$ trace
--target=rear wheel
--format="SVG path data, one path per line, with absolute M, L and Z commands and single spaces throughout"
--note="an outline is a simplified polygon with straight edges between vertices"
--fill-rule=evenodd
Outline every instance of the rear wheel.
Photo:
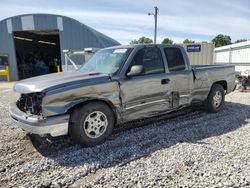
M 71 115 L 70 120 L 70 124 L 69 131 L 71 136 L 80 144 L 86 146 L 94 146 L 101 143 L 109 136 L 110 136 L 113 130 L 114 124 L 114 115 L 112 110 L 105 104 L 101 102 L 91 102 L 86 104 L 85 104 L 79 108 L 76 108 Z
M 225 95 L 225 91 L 223 87 L 219 84 L 214 84 L 211 89 L 209 94 L 205 102 L 204 107 L 205 105 L 205 110 L 210 113 L 215 113 L 219 111 L 222 107 L 224 103 Z
M 239 91 L 242 92 L 246 89 L 243 85 L 240 85 L 238 88 Z

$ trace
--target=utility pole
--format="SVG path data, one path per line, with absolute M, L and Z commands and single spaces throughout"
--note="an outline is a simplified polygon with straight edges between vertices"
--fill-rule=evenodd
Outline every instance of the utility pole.
M 151 13 L 149 12 L 148 14 L 149 16 L 152 15 L 154 16 L 155 23 L 154 34 L 154 44 L 156 44 L 157 30 L 157 18 L 159 10 L 157 6 L 155 6 L 154 9 L 155 9 L 155 13 Z

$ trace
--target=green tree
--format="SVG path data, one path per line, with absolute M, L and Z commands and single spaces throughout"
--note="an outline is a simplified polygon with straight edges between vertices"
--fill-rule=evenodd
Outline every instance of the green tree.
M 247 41 L 247 39 L 238 39 L 240 40 L 236 40 L 235 43 L 238 43 Z
M 152 39 L 148 38 L 143 36 L 144 37 L 142 37 L 137 40 L 136 39 L 131 41 L 130 44 L 148 44 L 153 43 Z
M 173 40 L 172 40 L 169 38 L 164 38 L 162 42 L 162 44 L 173 44 Z
M 212 41 L 215 45 L 215 47 L 218 47 L 227 45 L 232 44 L 231 41 L 231 37 L 226 35 L 220 34 L 216 36 Z
M 196 42 L 188 39 L 185 39 L 183 42 L 183 44 L 192 44 Z

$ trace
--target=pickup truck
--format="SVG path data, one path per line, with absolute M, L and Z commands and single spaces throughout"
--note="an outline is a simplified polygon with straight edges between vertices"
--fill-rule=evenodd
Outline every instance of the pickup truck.
M 41 135 L 46 135 L 57 136 L 70 134 L 80 145 L 88 146 L 93 146 L 99 144 L 112 134 L 114 127 L 125 122 L 152 117 L 167 113 L 192 105 L 192 103 L 201 102 L 207 112 L 212 113 L 218 112 L 223 106 L 225 94 L 232 92 L 235 86 L 235 69 L 233 65 L 191 66 L 184 48 L 178 45 L 149 45 L 128 45 L 111 47 L 99 50 L 92 58 L 76 71 L 57 73 L 35 77 L 17 82 L 14 86 L 14 91 L 20 93 L 20 98 L 9 107 L 10 115 L 25 132 Z

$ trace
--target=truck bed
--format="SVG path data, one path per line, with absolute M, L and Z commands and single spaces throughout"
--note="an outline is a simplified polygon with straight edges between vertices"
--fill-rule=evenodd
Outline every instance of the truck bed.
M 230 64 L 216 64 L 212 65 L 191 65 L 191 68 L 195 69 L 206 68 L 221 68 L 230 67 L 234 67 L 234 65 Z
M 233 91 L 235 84 L 235 66 L 230 64 L 226 64 L 222 65 L 198 65 L 191 66 L 194 76 L 194 100 L 205 100 L 210 89 L 212 84 L 217 82 L 221 82 L 225 83 L 225 85 L 227 93 Z M 202 92 L 203 93 L 205 94 L 203 96 Z

